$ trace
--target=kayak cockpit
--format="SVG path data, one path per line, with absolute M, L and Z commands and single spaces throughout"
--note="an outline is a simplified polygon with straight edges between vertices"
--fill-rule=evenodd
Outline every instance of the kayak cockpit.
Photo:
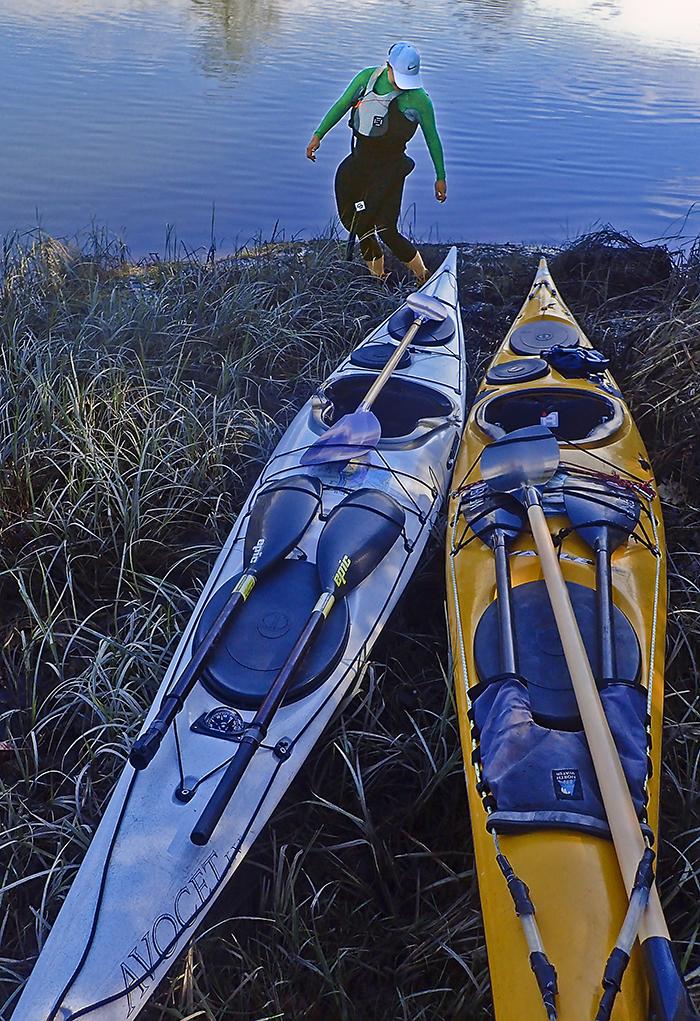
M 374 403 L 372 410 L 380 421 L 382 441 L 401 441 L 409 443 L 416 433 L 431 430 L 440 425 L 455 412 L 455 406 L 447 395 L 430 386 L 394 375 L 387 382 Z M 345 415 L 354 412 L 363 399 L 376 377 L 372 374 L 359 372 L 340 377 L 330 382 L 316 399 L 313 414 L 315 424 L 323 429 L 332 426 Z
M 494 440 L 521 428 L 538 425 L 548 426 L 559 441 L 588 442 L 608 441 L 621 428 L 624 418 L 621 404 L 613 398 L 590 390 L 556 387 L 542 387 L 502 393 L 484 399 L 476 411 L 476 421 L 483 432 Z

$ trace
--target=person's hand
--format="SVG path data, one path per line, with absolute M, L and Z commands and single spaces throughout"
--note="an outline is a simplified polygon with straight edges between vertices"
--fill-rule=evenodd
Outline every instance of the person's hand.
M 438 202 L 443 203 L 446 201 L 447 195 L 447 188 L 445 180 L 437 180 L 435 183 L 435 197 Z
M 316 161 L 316 156 L 315 154 L 321 143 L 321 141 L 318 135 L 314 134 L 311 139 L 306 149 L 306 155 L 308 159 L 314 162 Z

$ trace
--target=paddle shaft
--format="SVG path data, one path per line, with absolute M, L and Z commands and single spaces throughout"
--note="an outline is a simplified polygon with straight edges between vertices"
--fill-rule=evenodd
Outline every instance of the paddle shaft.
M 600 675 L 603 680 L 615 679 L 617 675 L 617 660 L 615 644 L 612 587 L 611 554 L 606 542 L 602 542 L 597 545 L 595 550 L 596 570 L 596 593 L 600 651 Z
M 407 331 L 402 340 L 396 348 L 375 380 L 363 400 L 358 407 L 357 411 L 369 411 L 384 386 L 398 364 L 404 352 L 408 347 L 416 335 L 419 329 L 427 320 L 426 316 L 419 315 Z
M 322 487 L 318 479 L 304 475 L 291 475 L 267 485 L 258 493 L 250 508 L 243 546 L 242 572 L 215 618 L 198 643 L 192 642 L 191 656 L 161 699 L 158 709 L 150 724 L 134 743 L 129 756 L 131 765 L 137 770 L 145 769 L 156 755 L 165 735 L 183 706 L 184 700 L 194 688 L 211 653 L 223 634 L 230 620 L 245 602 L 253 590 L 260 575 L 284 558 L 299 540 L 320 508 Z
M 302 633 L 291 651 L 251 722 L 247 726 L 248 733 L 242 738 L 239 747 L 202 812 L 191 834 L 191 841 L 200 847 L 207 844 L 247 768 L 265 737 L 269 726 L 283 700 L 301 662 L 335 602 L 334 596 L 326 591 L 319 599 Z
M 536 490 L 530 486 L 526 491 L 529 520 L 572 682 L 584 730 L 599 786 L 620 870 L 627 893 L 631 898 L 637 871 L 646 847 L 616 746 L 611 734 L 545 517 Z M 657 1021 L 700 1021 L 700 1017 L 694 1009 L 674 955 L 656 884 L 652 882 L 646 907 L 639 923 L 638 936 L 644 956 Z
M 605 714 L 554 546 L 536 490 L 531 487 L 526 490 L 527 512 L 571 679 L 624 883 L 629 895 L 633 887 L 636 871 L 646 846 L 620 759 Z M 656 887 L 654 883 L 650 891 L 649 902 L 640 925 L 640 943 L 651 937 L 670 938 Z
M 517 671 L 511 591 L 511 582 L 509 562 L 505 535 L 502 530 L 497 530 L 494 535 L 494 542 L 493 546 L 495 561 L 498 621 L 499 627 L 499 649 L 501 672 L 514 675 Z
M 163 698 L 160 708 L 146 731 L 135 741 L 130 754 L 130 763 L 137 770 L 146 768 L 152 760 L 161 744 L 165 734 L 182 707 L 184 698 L 190 693 L 198 679 L 201 671 L 229 621 L 236 611 L 245 601 L 255 585 L 257 579 L 253 573 L 246 573 L 241 577 L 183 671 L 173 686 Z
M 618 679 L 618 674 L 611 562 L 612 553 L 622 543 L 627 541 L 638 523 L 641 507 L 638 497 L 629 489 L 611 480 L 578 478 L 572 472 L 563 484 L 564 506 L 572 527 L 594 552 L 596 573 L 597 628 L 599 641 L 599 676 L 603 682 Z

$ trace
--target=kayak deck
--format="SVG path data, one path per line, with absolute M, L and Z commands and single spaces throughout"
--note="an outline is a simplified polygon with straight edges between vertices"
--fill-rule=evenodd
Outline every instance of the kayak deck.
M 489 820 L 482 795 L 478 735 L 472 723 L 474 687 L 479 681 L 473 640 L 483 614 L 496 598 L 493 551 L 477 539 L 467 543 L 459 493 L 480 480 L 478 459 L 485 446 L 500 436 L 520 426 L 544 423 L 571 394 L 584 408 L 607 409 L 589 422 L 579 413 L 558 419 L 560 449 L 567 468 L 633 475 L 644 486 L 655 487 L 643 442 L 609 372 L 601 373 L 597 381 L 566 378 L 546 364 L 528 366 L 534 375 L 521 372 L 520 365 L 554 342 L 591 347 L 558 294 L 544 263 L 520 313 L 491 364 L 468 420 L 455 471 L 447 550 L 447 590 L 459 719 L 496 1018 L 500 1021 L 537 1021 L 547 1016 L 528 959 L 527 945 L 503 876 L 497 864 L 493 836 L 486 830 Z M 500 848 L 530 890 L 544 947 L 558 974 L 557 1008 L 560 1021 L 593 1021 L 600 1000 L 603 971 L 625 915 L 627 900 L 612 841 L 585 829 L 564 829 L 551 823 L 510 833 L 504 824 L 499 835 Z M 630 540 L 611 555 L 615 606 L 625 614 L 637 637 L 641 662 L 638 681 L 649 703 L 652 771 L 647 783 L 648 825 L 656 833 L 658 825 L 666 582 L 661 508 L 653 489 L 649 487 L 643 522 L 657 552 Z M 550 533 L 561 536 L 560 563 L 566 582 L 595 589 L 594 554 L 582 539 L 568 529 L 570 521 L 553 503 L 546 518 Z M 636 947 L 612 1015 L 618 1021 L 643 1021 L 647 1015 L 648 992 L 639 951 Z M 510 547 L 510 565 L 513 591 L 543 578 L 530 531 L 526 527 Z M 535 619 L 523 640 L 532 648 L 542 649 L 542 672 L 547 672 L 547 645 Z M 515 763 L 512 770 L 522 772 L 521 785 L 527 784 L 526 764 Z M 512 411 L 513 422 L 498 407 L 499 399 Z

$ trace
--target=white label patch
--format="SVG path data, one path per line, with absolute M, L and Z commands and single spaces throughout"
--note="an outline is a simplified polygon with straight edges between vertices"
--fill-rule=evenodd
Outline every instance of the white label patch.
M 559 413 L 556 411 L 552 411 L 547 413 L 542 414 L 540 418 L 540 425 L 551 428 L 555 428 L 559 426 Z

